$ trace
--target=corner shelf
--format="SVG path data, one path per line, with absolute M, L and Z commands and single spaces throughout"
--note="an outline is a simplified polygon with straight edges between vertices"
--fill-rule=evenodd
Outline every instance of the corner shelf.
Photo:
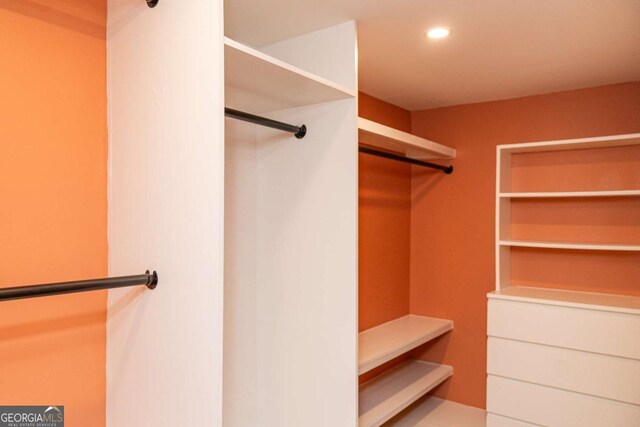
M 532 241 L 519 241 L 510 240 L 506 241 L 499 241 L 499 246 L 514 247 L 538 248 L 555 249 L 578 250 L 610 251 L 628 251 L 632 252 L 636 251 L 640 251 L 640 245 L 602 244 L 576 243 L 546 242 Z
M 225 88 L 226 106 L 255 113 L 261 113 L 356 97 L 356 92 L 338 84 L 308 72 L 247 46 L 225 37 L 224 41 L 225 49 Z
M 360 387 L 359 398 L 359 427 L 378 427 L 387 421 L 451 376 L 454 369 L 450 366 L 412 360 L 408 360 L 387 372 L 367 382 Z
M 640 297 L 576 291 L 519 286 L 511 286 L 501 290 L 492 292 L 488 294 L 488 299 L 500 299 L 560 306 L 632 314 L 640 315 Z
M 388 361 L 421 345 L 453 329 L 453 321 L 414 315 L 408 315 L 367 330 L 360 333 L 358 341 L 359 351 L 359 360 L 358 367 L 359 374 L 365 373 L 383 364 Z
M 453 159 L 456 155 L 456 150 L 452 148 L 393 128 L 360 117 L 358 118 L 359 140 L 360 143 L 397 152 L 403 153 L 406 157 L 425 160 L 430 159 Z
M 640 190 L 615 190 L 611 191 L 584 191 L 562 192 L 511 192 L 499 193 L 500 198 L 548 198 L 575 198 L 608 197 L 635 197 L 640 196 Z

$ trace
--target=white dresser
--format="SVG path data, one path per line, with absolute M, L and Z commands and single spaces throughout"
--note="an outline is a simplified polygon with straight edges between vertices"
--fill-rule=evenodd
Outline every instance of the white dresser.
M 496 290 L 488 295 L 487 398 L 487 427 L 547 426 L 552 427 L 640 427 L 640 296 L 640 232 L 637 219 L 640 215 L 640 168 L 630 166 L 626 176 L 619 167 L 637 158 L 640 134 L 633 134 L 497 146 L 496 167 Z M 614 168 L 606 161 L 607 155 L 621 159 Z M 580 292 L 575 290 L 597 289 L 606 293 Z
M 640 426 L 640 298 L 634 297 L 522 287 L 512 287 L 490 293 L 488 302 L 487 427 L 549 426 L 576 427 L 627 427 Z

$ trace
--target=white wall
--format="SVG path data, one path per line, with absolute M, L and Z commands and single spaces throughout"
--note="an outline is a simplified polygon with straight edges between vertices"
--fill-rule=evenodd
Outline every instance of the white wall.
M 160 281 L 157 290 L 131 289 L 110 291 L 108 313 L 107 379 L 107 424 L 112 427 L 221 425 L 222 351 L 223 156 L 223 106 L 222 1 L 162 0 L 155 9 L 149 9 L 143 0 L 108 0 L 109 181 L 109 259 L 111 275 L 137 274 L 148 268 L 158 270 Z

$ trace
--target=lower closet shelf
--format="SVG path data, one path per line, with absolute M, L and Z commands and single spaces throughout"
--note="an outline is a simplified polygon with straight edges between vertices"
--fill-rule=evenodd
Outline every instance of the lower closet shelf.
M 359 398 L 359 427 L 373 427 L 380 426 L 448 378 L 453 374 L 453 368 L 449 366 L 414 360 L 408 360 L 387 372 L 367 382 L 360 387 Z
M 453 329 L 453 321 L 416 315 L 407 315 L 364 331 L 359 334 L 359 375 L 367 372 L 382 364 L 427 342 Z
M 451 401 L 445 400 L 435 397 L 428 396 L 424 400 L 416 402 L 413 406 L 408 408 L 385 425 L 385 427 L 485 427 L 487 423 L 486 419 L 487 415 L 485 410 Z

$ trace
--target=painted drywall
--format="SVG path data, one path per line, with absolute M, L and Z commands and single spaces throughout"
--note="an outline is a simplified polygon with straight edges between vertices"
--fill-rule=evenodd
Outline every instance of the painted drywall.
M 110 291 L 108 309 L 107 374 L 107 424 L 112 427 L 151 426 L 222 425 L 223 176 L 224 172 L 222 1 L 162 1 L 152 10 L 143 1 L 109 0 L 108 17 L 109 161 L 109 268 L 112 275 L 139 273 L 147 269 L 158 270 L 159 284 L 155 291 L 137 288 Z
M 10 1 L 0 1 L 0 137 L 0 286 L 4 287 L 101 277 L 107 274 L 107 183 L 106 68 L 106 1 L 74 2 L 59 0 L 37 1 Z M 0 314 L 0 405 L 64 405 L 67 427 L 105 426 L 105 345 L 106 291 L 71 295 L 3 302 Z
M 365 330 L 409 313 L 409 251 L 411 196 L 411 169 L 409 165 L 361 153 L 359 160 L 359 331 Z M 411 131 L 411 112 L 359 92 L 359 116 L 407 132 Z
M 453 176 L 445 176 L 417 169 L 413 171 L 411 225 L 411 312 L 455 320 L 453 332 L 415 352 L 415 356 L 452 365 L 455 371 L 451 380 L 438 389 L 437 396 L 479 407 L 485 406 L 486 356 L 486 294 L 495 287 L 494 261 L 495 149 L 497 144 L 585 137 L 640 132 L 640 82 L 622 84 L 508 100 L 412 112 L 413 133 L 455 147 L 458 153 Z M 626 282 L 616 279 L 618 293 L 637 293 L 638 273 L 638 256 L 626 254 L 595 255 L 589 262 L 574 265 L 576 254 L 558 254 L 565 259 L 563 263 L 542 259 L 549 256 L 542 254 L 535 258 L 537 265 L 529 267 L 530 272 L 539 272 L 534 281 L 552 281 L 563 279 L 551 273 L 560 264 L 580 269 L 590 262 L 601 270 L 611 267 L 627 278 Z M 601 275 L 580 274 L 578 279 L 564 285 L 570 289 L 573 284 L 581 289 L 602 290 Z M 637 234 L 638 221 L 627 215 L 628 226 Z M 627 213 L 635 207 L 623 207 L 617 207 Z M 564 210 L 558 210 L 556 216 L 562 217 Z M 527 271 L 521 269 L 517 274 L 527 275 Z M 517 260 L 511 259 L 517 271 Z M 528 220 L 524 214 L 519 216 L 524 221 Z

